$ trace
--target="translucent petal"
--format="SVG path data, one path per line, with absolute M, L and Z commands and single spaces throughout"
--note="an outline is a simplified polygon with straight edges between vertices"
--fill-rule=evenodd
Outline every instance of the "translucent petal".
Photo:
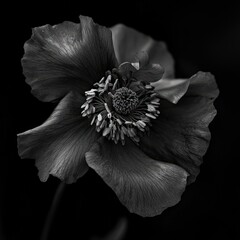
M 26 82 L 31 86 L 33 95 L 43 101 L 52 101 L 60 98 L 64 96 L 71 90 L 76 90 L 82 93 L 90 88 L 94 82 L 99 81 L 107 70 L 111 69 L 116 66 L 116 60 L 113 47 L 111 30 L 96 24 L 88 17 L 80 16 L 80 24 L 69 22 L 64 22 L 54 26 L 46 25 L 34 28 L 32 36 L 24 45 L 25 53 L 22 60 L 23 72 L 26 77 Z
M 208 126 L 217 113 L 213 103 L 219 92 L 215 80 L 214 76 L 208 73 L 199 72 L 190 78 L 190 84 L 186 93 L 179 101 L 176 105 L 166 100 L 162 100 L 159 109 L 161 113 L 157 119 L 152 122 L 153 123 L 149 135 L 142 138 L 140 144 L 142 150 L 151 157 L 162 161 L 177 164 L 185 169 L 190 175 L 188 179 L 188 184 L 194 181 L 199 172 L 199 167 L 202 162 L 202 157 L 206 152 L 209 145 L 211 135 Z
M 151 85 L 155 87 L 155 90 L 161 98 L 167 99 L 169 101 L 176 104 L 179 100 L 186 92 L 188 88 L 189 84 L 189 79 L 162 79 L 156 82 L 152 82 Z
M 136 62 L 136 54 L 143 52 L 147 52 L 149 59 L 149 64 L 158 64 L 162 66 L 165 70 L 163 78 L 174 78 L 174 61 L 171 55 L 168 51 L 165 43 L 160 41 L 156 41 L 150 37 L 139 32 L 122 24 L 118 24 L 111 28 L 113 35 L 113 42 L 115 53 L 119 63 L 126 62 Z
M 89 166 L 94 169 L 115 192 L 120 200 L 129 210 L 129 211 L 145 217 L 148 216 L 154 216 L 162 213 L 163 210 L 178 203 L 185 188 L 186 180 L 188 173 L 183 169 L 177 165 L 155 161 L 143 153 L 136 145 L 129 141 L 123 146 L 120 144 L 117 145 L 112 142 L 102 138 L 98 143 L 94 144 L 90 151 L 86 153 L 86 160 Z
M 39 176 L 41 181 L 46 181 L 51 174 L 69 183 L 76 181 L 80 177 L 87 171 L 88 167 L 85 161 L 85 154 L 93 144 L 97 138 L 97 134 L 94 128 L 91 127 L 88 119 L 83 119 L 81 116 L 81 109 L 80 107 L 84 100 L 78 95 L 71 93 L 64 98 L 63 98 L 47 121 L 40 126 L 22 133 L 18 134 L 18 151 L 21 158 L 31 158 L 36 159 L 36 165 L 39 171 Z

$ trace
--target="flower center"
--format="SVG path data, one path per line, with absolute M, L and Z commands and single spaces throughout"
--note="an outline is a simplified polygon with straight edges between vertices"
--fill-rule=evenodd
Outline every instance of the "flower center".
M 112 103 L 113 101 L 113 106 L 117 113 L 126 115 L 127 114 L 128 114 L 134 109 L 137 107 L 139 101 L 136 93 L 130 89 L 126 88 L 127 87 L 124 87 L 117 89 L 114 95 L 113 96 Z
M 158 98 L 153 86 L 150 85 L 132 78 L 130 73 L 127 77 L 121 75 L 117 69 L 113 69 L 112 71 L 107 71 L 104 77 L 98 82 L 93 85 L 93 88 L 85 92 L 86 99 L 85 103 L 80 107 L 83 108 L 82 116 L 91 118 L 91 125 L 95 124 L 96 130 L 97 132 L 101 132 L 103 136 L 114 141 L 117 144 L 120 140 L 124 146 L 125 142 L 125 137 L 131 138 L 135 143 L 139 142 L 141 137 L 148 131 L 151 125 L 151 119 L 156 119 L 160 113 L 158 109 L 160 99 Z

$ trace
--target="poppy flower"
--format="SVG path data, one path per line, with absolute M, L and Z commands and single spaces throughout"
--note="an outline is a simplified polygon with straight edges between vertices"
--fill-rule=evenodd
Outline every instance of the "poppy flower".
M 65 22 L 54 26 L 46 25 L 34 28 L 31 39 L 24 44 L 25 53 L 22 60 L 23 72 L 34 96 L 45 102 L 57 102 L 58 104 L 51 116 L 40 126 L 22 133 L 18 134 L 18 150 L 21 158 L 30 158 L 35 159 L 39 177 L 42 182 L 46 181 L 50 174 L 68 183 L 72 183 L 84 175 L 90 167 L 113 189 L 120 200 L 131 212 L 144 216 L 154 216 L 162 213 L 165 209 L 178 203 L 187 184 L 194 182 L 199 172 L 199 168 L 210 141 L 210 132 L 208 126 L 216 114 L 213 102 L 218 94 L 218 89 L 213 75 L 209 73 L 199 72 L 188 79 L 174 79 L 174 61 L 165 44 L 124 25 L 120 24 L 109 29 L 94 23 L 90 17 L 80 16 L 80 23 Z

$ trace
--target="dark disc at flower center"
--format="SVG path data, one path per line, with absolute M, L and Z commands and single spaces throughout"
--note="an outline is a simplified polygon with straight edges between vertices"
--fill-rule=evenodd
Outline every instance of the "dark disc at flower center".
M 128 114 L 133 110 L 135 109 L 138 104 L 139 101 L 136 93 L 130 89 L 125 87 L 123 87 L 118 89 L 117 89 L 114 95 L 112 100 L 113 106 L 116 112 L 120 114 Z

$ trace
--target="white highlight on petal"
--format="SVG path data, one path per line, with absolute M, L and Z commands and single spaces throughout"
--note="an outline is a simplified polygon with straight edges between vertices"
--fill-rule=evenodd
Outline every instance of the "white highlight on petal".
M 67 36 L 61 40 L 61 43 L 58 42 L 51 38 L 52 37 L 47 38 L 47 41 L 55 47 L 56 47 L 57 51 L 64 55 L 72 56 L 73 55 L 76 53 L 76 48 L 78 48 L 78 45 L 74 38 L 74 37 Z
M 135 62 L 130 64 L 136 68 L 136 70 L 138 70 L 140 69 L 140 65 L 139 62 Z

